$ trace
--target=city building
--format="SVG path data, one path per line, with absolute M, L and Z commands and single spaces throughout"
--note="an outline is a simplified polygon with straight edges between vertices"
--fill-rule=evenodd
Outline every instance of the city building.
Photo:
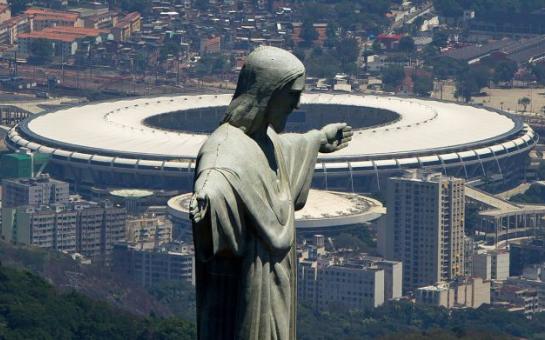
M 298 266 L 298 298 L 316 309 L 322 309 L 328 306 L 337 304 L 352 308 L 376 307 L 382 305 L 386 300 L 401 298 L 402 268 L 401 262 L 387 261 L 381 258 L 371 257 L 365 255 L 355 259 L 346 260 L 338 257 L 325 255 L 318 255 L 319 247 L 311 246 L 307 251 L 308 256 L 301 259 Z
M 73 211 L 66 211 L 60 206 L 54 206 L 50 207 L 46 206 L 35 207 L 31 206 L 23 206 L 16 208 L 7 208 L 3 210 L 2 220 L 3 230 L 3 235 L 6 239 L 14 241 L 18 243 L 44 248 L 67 252 L 76 252 L 77 228 L 77 214 Z
M 111 255 L 114 244 L 125 241 L 125 226 L 127 217 L 125 208 L 117 207 L 106 201 L 100 203 L 83 201 L 59 203 L 48 205 L 37 205 L 33 206 L 25 205 L 12 208 L 2 208 L 2 235 L 5 239 L 22 244 L 72 253 L 76 252 L 93 260 L 106 264 L 110 263 Z
M 497 280 L 501 281 L 506 280 L 509 276 L 509 251 L 505 250 L 488 250 L 484 251 L 478 251 L 473 254 L 473 276 L 479 277 L 485 280 Z
M 11 10 L 9 5 L 5 4 L 0 4 L 0 24 L 1 24 L 5 22 L 10 19 L 11 19 Z
M 545 262 L 545 240 L 541 237 L 524 240 L 509 243 L 510 249 L 510 274 L 513 276 L 519 276 L 523 274 L 523 269 L 531 265 L 540 264 Z
M 440 306 L 447 308 L 477 308 L 484 304 L 490 304 L 490 300 L 491 286 L 490 281 L 484 281 L 480 278 L 470 278 L 465 280 L 438 283 L 430 286 L 418 288 L 416 291 L 416 302 L 429 305 Z
M 0 43 L 4 45 L 13 45 L 16 43 L 18 35 L 24 33 L 30 33 L 33 29 L 33 18 L 25 15 L 19 15 L 5 21 L 0 24 Z
M 113 261 L 112 263 L 114 271 L 125 275 L 135 282 L 143 286 L 148 287 L 163 281 L 184 281 L 194 285 L 195 280 L 194 275 L 195 268 L 194 261 L 194 253 L 192 248 L 184 245 L 174 245 L 152 250 L 141 250 L 126 244 L 115 244 L 113 252 Z
M 124 17 L 119 20 L 114 26 L 112 30 L 113 35 L 115 40 L 120 41 L 125 41 L 129 39 L 133 34 L 141 30 L 141 15 L 137 12 L 133 12 L 128 14 Z
M 221 37 L 219 36 L 209 36 L 202 38 L 200 42 L 200 53 L 202 54 L 213 53 L 217 53 L 221 52 Z
M 496 291 L 494 295 L 494 305 L 512 312 L 521 312 L 528 317 L 540 311 L 538 293 L 534 288 L 522 287 L 518 285 L 504 284 L 498 289 Z
M 62 11 L 43 8 L 29 8 L 23 13 L 27 16 L 33 18 L 33 30 L 40 31 L 47 27 L 62 26 L 80 27 L 84 27 L 84 23 L 80 16 L 80 13 L 71 11 Z
M 7 179 L 2 181 L 2 208 L 15 208 L 21 206 L 33 206 L 50 205 L 58 203 L 66 203 L 69 199 L 69 184 L 65 182 L 59 181 L 51 178 L 46 174 L 42 174 L 34 178 Z
M 139 249 L 150 249 L 155 248 L 162 244 L 172 242 L 172 223 L 164 216 L 157 216 L 154 214 L 145 214 L 143 215 L 127 219 L 126 234 L 126 239 L 127 243 Z
M 380 249 L 386 259 L 403 262 L 403 288 L 405 294 L 418 288 L 452 280 L 464 275 L 464 180 L 445 176 L 439 173 L 412 171 L 401 177 L 390 178 L 386 190 L 387 213 L 385 225 L 378 234 Z
M 47 41 L 50 45 L 54 55 L 61 57 L 67 57 L 75 54 L 80 47 L 84 45 L 83 42 L 90 42 L 94 44 L 100 43 L 108 38 L 108 31 L 91 28 L 64 26 L 56 26 L 46 28 L 42 30 L 29 33 L 22 33 L 18 35 L 18 52 L 26 55 L 30 54 L 32 45 L 37 41 Z

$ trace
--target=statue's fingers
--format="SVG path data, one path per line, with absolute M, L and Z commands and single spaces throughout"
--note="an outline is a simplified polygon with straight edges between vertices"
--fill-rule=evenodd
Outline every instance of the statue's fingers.
M 342 144 L 346 144 L 352 140 L 352 137 L 345 137 L 347 138 L 343 138 L 341 141 Z
M 343 131 L 343 137 L 349 137 L 353 136 L 353 132 L 351 130 L 349 131 Z
M 348 145 L 348 143 L 342 143 L 344 144 L 339 144 L 341 145 L 337 146 L 336 150 L 339 150 L 347 147 Z
M 343 129 L 343 131 L 352 131 L 352 127 L 348 125 L 345 125 Z

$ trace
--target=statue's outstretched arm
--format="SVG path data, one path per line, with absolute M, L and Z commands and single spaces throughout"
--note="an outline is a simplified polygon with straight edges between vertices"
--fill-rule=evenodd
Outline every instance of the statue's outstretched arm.
M 319 151 L 322 153 L 331 153 L 346 147 L 351 140 L 353 135 L 352 127 L 347 125 L 346 123 L 333 123 L 325 126 L 321 129 L 322 137 L 323 137 Z

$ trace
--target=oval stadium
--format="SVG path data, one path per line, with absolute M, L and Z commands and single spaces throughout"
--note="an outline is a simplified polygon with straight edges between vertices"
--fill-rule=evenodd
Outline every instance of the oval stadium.
M 333 154 L 321 154 L 316 165 L 313 188 L 349 192 L 375 192 L 380 190 L 388 176 L 397 175 L 405 169 L 426 168 L 470 180 L 487 179 L 515 182 L 522 176 L 528 152 L 537 143 L 538 137 L 530 127 L 502 112 L 485 108 L 427 99 L 364 95 L 309 93 L 302 96 L 300 109 L 290 115 L 286 131 L 300 132 L 321 127 L 330 122 L 347 121 L 354 129 L 355 135 L 349 147 Z M 158 190 L 175 188 L 182 192 L 191 191 L 196 156 L 200 147 L 207 137 L 218 125 L 231 99 L 231 95 L 174 95 L 93 103 L 33 116 L 9 131 L 5 142 L 11 150 L 23 148 L 51 155 L 48 171 L 55 177 L 71 182 L 77 190 L 129 187 Z
M 357 194 L 327 191 L 310 189 L 307 203 L 303 209 L 295 212 L 296 228 L 299 233 L 307 233 L 314 236 L 315 233 L 326 234 L 360 225 L 364 223 L 370 223 L 375 222 L 386 213 L 386 210 L 380 202 L 372 198 Z M 171 198 L 167 203 L 167 209 L 169 217 L 178 233 L 184 233 L 191 229 L 191 221 L 189 217 L 189 204 L 192 194 L 187 193 Z

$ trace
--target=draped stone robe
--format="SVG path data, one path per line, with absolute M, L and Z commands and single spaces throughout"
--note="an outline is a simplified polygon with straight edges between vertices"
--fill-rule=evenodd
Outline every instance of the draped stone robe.
M 269 127 L 268 134 L 273 146 L 277 169 L 272 169 L 262 148 L 241 130 L 225 122 L 211 136 L 200 150 L 196 169 L 194 191 L 204 193 L 209 197 L 208 215 L 200 222 L 193 225 L 194 240 L 196 252 L 197 318 L 199 339 L 243 339 L 262 340 L 275 339 L 282 340 L 295 339 L 296 297 L 296 257 L 294 211 L 303 207 L 306 201 L 320 145 L 321 134 L 317 131 L 311 131 L 305 134 L 290 134 L 278 135 Z

